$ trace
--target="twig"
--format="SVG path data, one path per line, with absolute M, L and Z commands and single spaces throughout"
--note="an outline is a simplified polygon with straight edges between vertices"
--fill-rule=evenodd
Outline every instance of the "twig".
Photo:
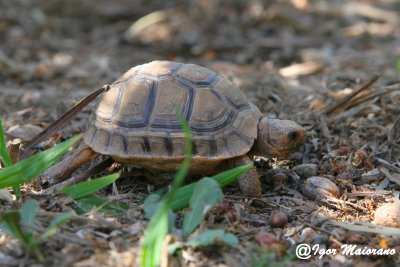
M 347 96 L 331 107 L 330 107 L 323 111 L 324 114 L 329 115 L 334 111 L 349 101 L 357 95 L 361 93 L 363 91 L 367 89 L 379 79 L 379 77 L 378 75 L 374 75 L 373 77 L 359 88 Z
M 328 127 L 326 121 L 326 117 L 322 114 L 317 117 L 319 122 L 319 125 L 325 138 L 329 141 L 331 137 L 330 131 Z
M 400 173 L 400 168 L 395 166 L 387 161 L 380 158 L 375 158 L 378 162 L 385 166 L 386 168 L 398 173 Z
M 379 191 L 366 192 L 362 192 L 346 193 L 346 196 L 350 198 L 353 197 L 371 197 L 377 195 L 379 196 L 384 195 L 389 195 L 393 193 L 392 191 L 378 190 Z
M 400 117 L 399 117 L 389 131 L 388 134 L 387 138 L 389 143 L 393 146 L 399 149 L 400 149 L 400 144 L 396 143 L 396 139 L 398 136 L 399 131 L 400 127 Z
M 93 93 L 89 95 L 80 101 L 58 119 L 50 125 L 43 131 L 34 137 L 31 141 L 24 145 L 22 149 L 24 150 L 23 155 L 22 153 L 21 160 L 31 155 L 33 153 L 29 150 L 51 135 L 55 131 L 59 129 L 75 117 L 77 113 L 78 113 L 99 95 L 104 92 L 106 92 L 110 89 L 110 85 L 105 85 Z
M 395 183 L 400 186 L 400 178 L 398 174 L 397 173 L 391 174 L 388 169 L 384 167 L 380 167 L 379 169 L 390 181 Z
M 318 231 L 325 233 L 329 235 L 332 235 L 332 232 L 316 226 L 317 225 L 315 225 L 308 223 L 304 223 L 304 225 L 312 228 Z
M 380 96 L 390 93 L 394 91 L 399 91 L 400 89 L 400 84 L 393 84 L 395 85 L 388 86 L 383 89 L 387 89 L 383 91 L 376 92 L 368 96 L 360 96 L 353 99 L 353 103 L 347 108 L 357 105 Z
M 343 112 L 339 113 L 329 119 L 330 123 L 334 123 L 338 121 L 340 121 L 347 118 L 351 118 L 352 120 L 356 119 L 356 115 L 361 113 L 362 112 L 376 113 L 380 110 L 377 106 L 368 103 L 364 103 L 364 104 L 358 106 L 354 105 L 349 105 L 347 110 Z
M 396 235 L 396 236 L 400 235 L 400 229 L 396 228 L 381 226 L 366 222 L 356 222 L 352 223 L 340 222 L 330 219 L 327 222 L 327 223 L 346 229 L 350 231 L 359 232 L 369 233 L 373 233 L 385 235 Z

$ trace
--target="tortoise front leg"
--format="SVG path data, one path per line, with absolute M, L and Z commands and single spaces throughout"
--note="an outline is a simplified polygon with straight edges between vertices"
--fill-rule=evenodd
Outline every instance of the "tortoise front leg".
M 51 185 L 65 180 L 66 176 L 70 174 L 77 169 L 82 165 L 94 158 L 98 156 L 99 154 L 95 152 L 82 141 L 77 148 L 67 153 L 67 155 L 59 162 L 51 167 L 42 174 L 41 178 L 43 182 L 47 182 Z
M 242 192 L 245 196 L 258 197 L 260 197 L 262 192 L 262 188 L 260 180 L 260 176 L 259 176 L 255 167 L 253 165 L 247 172 L 238 177 L 239 186 Z M 232 162 L 227 165 L 232 165 L 235 167 L 244 165 L 249 163 L 253 163 L 253 161 L 246 155 L 231 159 Z

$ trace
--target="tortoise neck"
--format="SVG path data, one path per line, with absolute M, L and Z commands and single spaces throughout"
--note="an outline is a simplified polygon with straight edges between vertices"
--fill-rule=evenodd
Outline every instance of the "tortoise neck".
M 269 156 L 268 151 L 269 130 L 268 118 L 262 117 L 264 118 L 261 118 L 258 124 L 257 131 L 257 137 L 252 148 L 249 153 L 252 153 L 252 155 L 257 156 Z

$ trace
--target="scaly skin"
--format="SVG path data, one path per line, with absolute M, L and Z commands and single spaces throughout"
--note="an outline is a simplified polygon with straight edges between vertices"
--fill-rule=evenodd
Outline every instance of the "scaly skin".
M 46 182 L 51 185 L 56 183 L 61 182 L 70 174 L 77 169 L 82 165 L 91 160 L 99 155 L 99 154 L 95 152 L 85 144 L 82 141 L 79 146 L 75 150 L 71 151 L 59 162 L 44 172 L 41 176 L 42 182 Z
M 240 189 L 244 196 L 256 197 L 260 197 L 262 193 L 262 188 L 261 184 L 260 177 L 257 172 L 257 169 L 253 166 L 244 174 L 239 177 L 238 180 L 239 185 Z M 249 156 L 245 155 L 240 157 L 233 159 L 235 167 L 237 166 L 241 166 L 250 163 L 254 162 L 253 161 Z

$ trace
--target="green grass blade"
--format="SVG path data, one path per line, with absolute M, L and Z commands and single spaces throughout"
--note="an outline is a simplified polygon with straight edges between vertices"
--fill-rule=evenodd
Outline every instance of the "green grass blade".
M 160 194 L 153 193 L 149 195 L 148 195 L 145 200 L 143 204 L 144 217 L 148 219 L 151 219 L 159 207 L 160 207 L 162 199 Z
M 21 219 L 20 212 L 18 211 L 9 211 L 2 213 L 0 216 L 0 227 L 6 234 L 11 235 L 17 239 L 25 245 L 28 246 L 30 245 L 30 239 L 28 235 L 22 230 L 20 223 Z
M 214 244 L 223 243 L 232 246 L 236 246 L 240 243 L 238 239 L 235 235 L 231 234 L 219 229 L 216 230 L 207 230 L 198 235 L 187 242 L 186 241 L 185 245 L 193 247 L 202 247 L 209 246 Z
M 174 193 L 172 201 L 170 206 L 173 211 L 178 211 L 189 206 L 190 199 L 198 182 L 196 182 L 185 186 L 181 187 Z M 211 178 L 218 182 L 221 187 L 225 186 L 236 180 L 239 176 L 246 172 L 253 164 L 249 164 L 241 166 L 229 170 L 219 174 L 212 177 Z M 155 192 L 147 197 L 144 202 L 145 216 L 149 220 L 154 213 L 155 208 L 162 200 L 160 199 L 162 194 Z M 158 197 L 155 201 L 156 195 Z M 152 197 L 154 199 L 148 199 Z
M 182 209 L 188 207 L 191 197 L 194 191 L 195 187 L 197 183 L 193 183 L 182 187 L 177 190 L 173 197 L 171 204 L 171 208 L 174 212 Z M 211 178 L 218 182 L 221 187 L 223 187 L 229 184 L 234 181 L 241 175 L 247 171 L 252 167 L 252 164 L 249 164 L 241 166 L 229 170 L 219 174 L 212 177 Z
M 37 211 L 38 211 L 39 207 L 39 203 L 35 200 L 31 199 L 27 199 L 24 203 L 20 210 L 21 220 L 24 225 L 30 226 L 34 225 Z
M 0 172 L 0 189 L 5 188 L 11 186 L 19 185 L 30 181 L 38 176 L 60 159 L 60 157 L 68 151 L 68 149 L 81 139 L 81 135 L 78 135 L 53 147 L 47 150 L 32 156 L 17 163 L 9 167 L 4 168 Z
M 400 59 L 397 59 L 396 63 L 395 64 L 395 68 L 399 73 L 400 71 Z
M 114 173 L 114 174 L 88 181 L 62 189 L 61 192 L 75 199 L 76 201 L 75 203 L 71 204 L 71 208 L 75 210 L 79 214 L 83 214 L 88 212 L 95 208 L 99 208 L 99 211 L 110 214 L 116 214 L 125 212 L 128 208 L 128 206 L 121 202 L 114 201 L 110 201 L 106 199 L 100 197 L 93 194 L 103 188 L 113 183 L 120 177 L 120 173 Z
M 248 171 L 253 165 L 251 162 L 250 164 L 248 164 L 231 169 L 211 177 L 219 183 L 221 187 L 223 187 L 229 184 L 235 180 L 241 175 Z
M 89 212 L 94 209 L 99 208 L 98 210 L 99 212 L 113 215 L 125 213 L 129 209 L 128 205 L 122 202 L 113 200 L 109 200 L 96 195 L 88 195 L 77 200 L 69 206 L 79 215 L 85 214 L 85 213 Z
M 194 231 L 198 226 L 207 212 L 213 205 L 218 203 L 222 200 L 224 196 L 222 191 L 220 187 L 217 182 L 213 179 L 205 177 L 198 182 L 196 184 L 194 191 L 190 200 L 190 204 L 191 210 L 185 214 L 183 221 L 183 226 L 182 228 L 184 237 L 186 237 Z
M 185 138 L 185 157 L 178 172 L 172 182 L 171 190 L 170 191 L 153 217 L 150 221 L 145 233 L 145 238 L 142 246 L 141 261 L 141 266 L 146 267 L 153 267 L 158 266 L 161 255 L 163 242 L 168 232 L 168 218 L 170 211 L 170 205 L 176 191 L 180 187 L 184 180 L 189 169 L 189 166 L 192 154 L 192 138 L 189 126 L 181 112 L 179 112 L 179 119 Z
M 13 164 L 12 163 L 11 159 L 7 150 L 5 139 L 4 131 L 2 123 L 2 121 L 0 118 L 0 156 L 2 159 L 4 163 L 5 167 L 9 167 Z M 14 194 L 18 197 L 16 198 L 21 198 L 22 196 L 19 185 L 14 185 L 13 188 Z
M 181 112 L 179 112 L 179 118 L 180 124 L 184 133 L 185 139 L 185 157 L 177 173 L 172 182 L 172 188 L 170 193 L 170 197 L 172 200 L 173 195 L 177 189 L 181 186 L 189 170 L 189 167 L 192 155 L 192 136 L 190 132 L 190 128 L 187 122 L 183 116 Z
M 162 247 L 164 239 L 168 232 L 168 204 L 164 201 L 159 209 L 150 221 L 145 233 L 145 238 L 144 242 L 142 246 L 141 265 L 143 267 L 154 267 L 158 266 L 160 259 L 162 251 Z
M 90 195 L 107 186 L 111 184 L 119 178 L 120 174 L 118 173 L 114 173 L 114 174 L 84 182 L 74 185 L 65 188 L 61 190 L 61 192 L 75 199 L 78 199 L 88 195 Z
M 2 121 L 0 118 L 0 155 L 4 163 L 5 167 L 8 167 L 12 165 L 12 162 L 7 151 L 5 139 L 4 131 L 2 123 Z

